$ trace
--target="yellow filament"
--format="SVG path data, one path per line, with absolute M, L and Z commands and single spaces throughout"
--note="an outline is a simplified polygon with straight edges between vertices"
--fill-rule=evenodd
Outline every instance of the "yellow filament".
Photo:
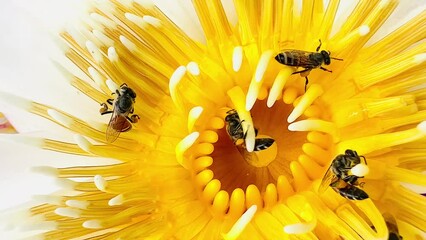
M 323 93 L 323 90 L 320 85 L 316 84 L 313 84 L 306 92 L 301 98 L 297 105 L 296 106 L 287 119 L 288 120 L 286 121 L 290 123 L 294 121 L 303 114 L 306 109 Z
M 277 180 L 277 188 L 279 200 L 281 202 L 283 201 L 294 194 L 295 191 L 294 191 L 293 187 L 285 176 L 281 175 L 280 175 Z
M 390 133 L 378 134 L 378 135 L 359 138 L 348 140 L 338 143 L 336 148 L 338 152 L 343 152 L 347 149 L 351 149 L 351 146 L 357 146 L 357 153 L 365 154 L 379 150 L 389 147 L 411 142 L 415 141 L 424 137 L 426 132 L 424 128 L 425 125 L 423 121 L 418 127 L 403 131 L 394 132 Z
M 284 67 L 284 68 L 280 70 L 280 71 L 276 77 L 270 91 L 267 102 L 267 105 L 270 109 L 274 104 L 275 102 L 282 93 L 283 90 L 287 80 L 292 73 L 293 69 L 289 67 Z
M 291 123 L 287 128 L 291 131 L 317 131 L 329 134 L 333 137 L 333 141 L 335 141 L 336 142 L 338 138 L 337 134 L 337 130 L 334 124 L 334 123 L 322 120 L 302 120 L 300 121 Z
M 264 195 L 264 199 L 265 209 L 269 209 L 273 207 L 277 202 L 278 195 L 276 186 L 274 186 L 276 185 L 271 183 L 267 185 Z

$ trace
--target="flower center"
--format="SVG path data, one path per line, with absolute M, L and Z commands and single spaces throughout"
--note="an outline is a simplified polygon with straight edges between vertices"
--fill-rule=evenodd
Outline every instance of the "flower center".
M 262 193 L 266 188 L 269 183 L 275 184 L 279 176 L 282 175 L 289 179 L 293 178 L 290 169 L 290 162 L 298 159 L 302 153 L 302 146 L 306 139 L 306 132 L 292 132 L 288 130 L 288 124 L 286 120 L 290 113 L 293 107 L 282 102 L 277 102 L 272 108 L 268 108 L 265 101 L 257 101 L 251 111 L 254 126 L 258 129 L 258 134 L 257 138 L 269 137 L 275 140 L 274 144 L 265 150 L 249 152 L 243 147 L 234 145 L 227 133 L 225 127 L 218 130 L 219 140 L 214 145 L 214 151 L 211 155 L 213 158 L 213 164 L 208 168 L 213 171 L 215 178 L 221 181 L 222 189 L 230 193 L 237 188 L 245 189 L 251 184 L 256 185 Z

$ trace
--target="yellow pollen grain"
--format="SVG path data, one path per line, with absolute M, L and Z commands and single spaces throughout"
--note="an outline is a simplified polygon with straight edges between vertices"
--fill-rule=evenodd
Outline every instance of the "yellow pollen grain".
M 252 184 L 248 186 L 246 190 L 246 206 L 247 208 L 253 205 L 257 205 L 258 208 L 262 208 L 263 206 L 262 198 L 259 190 L 257 186 Z
M 235 240 L 239 237 L 246 227 L 251 221 L 256 213 L 257 209 L 257 205 L 251 205 L 247 210 L 236 222 L 232 227 L 229 232 L 223 235 L 224 240 Z
M 218 192 L 214 198 L 212 206 L 212 210 L 214 215 L 216 215 L 223 216 L 226 212 L 228 210 L 229 204 L 229 193 L 224 190 L 222 190 Z
M 424 138 L 426 134 L 426 122 L 422 122 L 415 128 L 409 129 L 407 130 L 388 133 L 379 134 L 371 136 L 358 138 L 344 141 L 339 143 L 336 148 L 337 152 L 343 152 L 347 149 L 351 149 L 352 146 L 357 146 L 357 152 L 359 153 L 366 154 L 372 152 L 390 147 L 399 145 L 415 141 Z
M 217 142 L 219 137 L 217 133 L 217 132 L 211 130 L 208 130 L 201 132 L 200 138 L 199 138 L 201 142 L 214 143 L 216 143 Z
M 293 69 L 289 67 L 284 67 L 284 68 L 280 70 L 274 81 L 268 96 L 267 105 L 270 109 L 274 104 L 275 102 L 282 93 L 282 92 L 284 88 L 285 84 L 292 73 Z
M 285 200 L 289 197 L 293 195 L 295 191 L 294 191 L 293 187 L 290 183 L 288 179 L 283 175 L 280 175 L 277 180 L 277 188 L 279 200 L 280 202 Z
M 176 156 L 178 163 L 184 167 L 184 168 L 189 169 L 187 164 L 189 163 L 185 162 L 184 154 L 197 140 L 200 134 L 198 133 L 200 132 L 194 132 L 190 134 L 183 139 L 177 144 L 175 152 L 176 152 Z
M 191 132 L 192 132 L 195 125 L 197 121 L 200 117 L 204 109 L 200 106 L 196 106 L 191 109 L 188 114 L 188 131 Z
M 231 195 L 229 206 L 229 210 L 228 215 L 232 218 L 240 217 L 244 212 L 246 210 L 245 199 L 245 195 L 244 190 L 240 189 L 242 188 L 237 188 L 235 189 L 234 189 Z
M 221 187 L 221 183 L 219 180 L 215 179 L 214 179 L 207 183 L 202 193 L 203 198 L 207 203 L 211 204 L 217 193 L 220 191 Z
M 297 191 L 301 191 L 308 188 L 311 182 L 308 177 L 305 171 L 300 163 L 296 161 L 292 161 L 290 164 L 290 169 L 292 173 L 294 180 L 294 184 Z
M 265 206 L 264 207 L 265 209 L 269 209 L 273 207 L 277 202 L 278 198 L 278 193 L 275 184 L 271 183 L 267 185 L 264 195 L 264 202 Z
M 193 165 L 193 171 L 197 173 L 202 170 L 203 170 L 212 165 L 213 161 L 213 158 L 209 156 L 203 156 L 194 160 Z
M 297 97 L 298 95 L 298 90 L 296 88 L 292 87 L 287 87 L 283 94 L 283 99 L 284 103 L 288 104 L 292 104 Z
M 214 117 L 210 119 L 207 125 L 208 128 L 213 129 L 222 129 L 224 127 L 225 123 L 223 119 L 219 117 Z
M 236 86 L 228 91 L 227 93 L 231 100 L 238 114 L 241 121 L 243 121 L 242 123 L 242 127 L 244 132 L 247 133 L 245 140 L 246 147 L 248 152 L 252 152 L 254 150 L 255 138 L 254 124 L 253 123 L 250 112 L 247 111 L 245 107 L 246 107 L 245 100 L 246 99 L 243 91 L 239 86 Z
M 245 109 L 248 111 L 250 111 L 254 105 L 259 95 L 262 85 L 262 83 L 261 82 L 257 82 L 252 79 L 252 81 L 250 83 L 246 98 Z
M 322 87 L 320 85 L 316 84 L 312 84 L 307 90 L 305 94 L 303 95 L 302 96 L 300 100 L 287 119 L 287 123 L 288 121 L 290 123 L 294 121 L 303 114 L 306 109 L 320 96 L 322 95 L 323 91 Z
M 198 186 L 202 186 L 203 187 L 205 186 L 213 179 L 214 175 L 213 171 L 209 170 L 210 169 L 205 169 L 196 175 L 195 180 Z

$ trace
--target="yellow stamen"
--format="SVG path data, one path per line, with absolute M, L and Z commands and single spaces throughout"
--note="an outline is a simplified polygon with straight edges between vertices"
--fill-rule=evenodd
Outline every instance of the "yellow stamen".
M 417 127 L 408 130 L 389 133 L 380 134 L 373 136 L 364 137 L 355 139 L 347 140 L 340 142 L 337 146 L 337 152 L 343 152 L 347 149 L 351 149 L 351 146 L 357 146 L 357 152 L 360 153 L 365 154 L 379 150 L 389 147 L 411 142 L 415 141 L 424 137 L 426 133 L 426 122 L 421 122 Z
M 320 85 L 314 84 L 306 91 L 306 92 L 302 97 L 296 106 L 287 119 L 287 122 L 291 123 L 301 116 L 306 109 L 323 93 L 323 90 Z
M 106 180 L 100 175 L 96 175 L 95 177 L 94 175 L 94 183 L 97 189 L 99 189 L 101 191 L 105 192 L 108 185 Z
M 212 206 L 213 214 L 217 215 L 222 216 L 225 214 L 228 209 L 229 205 L 229 195 L 227 191 L 221 190 L 215 195 Z
M 192 132 L 193 129 L 197 121 L 200 117 L 204 109 L 200 106 L 196 106 L 198 107 L 194 107 L 189 111 L 188 116 L 188 132 Z
M 182 101 L 180 98 L 179 93 L 177 88 L 179 84 L 182 80 L 185 75 L 186 71 L 186 67 L 182 66 L 181 66 L 177 68 L 173 74 L 170 79 L 169 86 L 170 95 L 175 105 L 176 106 L 180 109 L 183 110 L 182 107 Z
M 270 109 L 274 104 L 275 102 L 281 94 L 288 79 L 292 73 L 293 71 L 290 67 L 286 67 L 282 69 L 281 69 L 277 76 L 276 77 L 270 91 L 267 102 L 267 105 Z
M 200 134 L 198 132 L 194 132 L 188 135 L 177 144 L 176 149 L 176 156 L 177 160 L 181 166 L 182 165 L 184 168 L 188 169 L 188 163 L 186 158 L 184 158 L 184 154 L 197 140 Z
M 243 48 L 240 46 L 236 47 L 235 47 L 233 51 L 232 61 L 233 65 L 233 70 L 238 73 L 241 67 L 243 62 Z
M 253 218 L 257 210 L 257 206 L 255 205 L 251 205 L 247 210 L 236 222 L 233 226 L 228 233 L 224 234 L 223 237 L 226 240 L 234 240 L 238 238 L 244 230 L 247 225 Z
M 206 201 L 207 203 L 211 204 L 213 201 L 217 193 L 220 191 L 221 187 L 221 183 L 219 180 L 215 179 L 214 179 L 207 183 L 202 193 L 203 197 Z
M 268 50 L 264 52 L 263 52 L 261 56 L 257 65 L 254 76 L 254 80 L 258 83 L 260 83 L 263 79 L 265 73 L 269 63 L 271 61 L 274 52 L 272 50 Z
M 291 123 L 287 128 L 291 131 L 317 131 L 326 133 L 330 134 L 333 138 L 334 141 L 337 141 L 338 137 L 337 134 L 337 130 L 334 124 L 331 122 L 326 121 L 322 120 L 302 120 L 300 121 Z
M 257 205 L 258 208 L 262 208 L 263 206 L 261 195 L 259 190 L 256 185 L 249 185 L 246 190 L 246 205 L 247 209 L 248 207 L 253 205 Z

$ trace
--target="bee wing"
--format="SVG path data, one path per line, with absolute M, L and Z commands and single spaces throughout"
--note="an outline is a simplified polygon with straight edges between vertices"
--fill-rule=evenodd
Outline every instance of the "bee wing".
M 275 140 L 271 138 L 256 138 L 255 141 L 255 146 L 254 151 L 259 151 L 264 150 L 268 148 L 273 144 Z
M 331 183 L 335 176 L 331 169 L 331 165 L 330 165 L 323 177 L 319 187 L 318 189 L 318 193 L 324 193 L 327 188 Z
M 113 111 L 113 112 L 106 131 L 106 138 L 107 142 L 111 143 L 115 141 L 117 139 L 121 132 L 125 132 L 130 130 L 132 126 L 130 122 L 127 120 L 126 115 L 124 115 L 120 114 L 115 111 Z

